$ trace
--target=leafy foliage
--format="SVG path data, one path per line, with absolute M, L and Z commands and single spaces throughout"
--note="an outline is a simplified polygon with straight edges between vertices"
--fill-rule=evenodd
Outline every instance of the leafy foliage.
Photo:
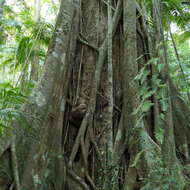
M 181 166 L 177 165 L 172 168 L 172 170 L 167 170 L 169 169 L 165 167 L 163 162 L 161 158 L 156 158 L 158 159 L 155 159 L 153 164 L 154 166 L 154 168 L 152 168 L 151 172 L 147 178 L 145 179 L 144 180 L 145 183 L 141 190 L 153 190 L 151 189 L 158 190 L 167 190 L 172 189 L 173 186 L 179 190 L 186 190 L 186 189 L 190 184 L 182 178 L 176 176 L 176 172 L 179 172 L 179 167 Z
M 175 83 L 175 84 L 180 91 L 183 98 L 185 100 L 188 102 L 187 99 L 187 95 L 186 97 L 187 89 L 189 92 L 190 88 L 190 61 L 189 56 L 190 46 L 188 41 L 187 40 L 185 41 L 183 37 L 183 34 L 179 35 L 175 34 L 174 36 L 176 44 L 178 49 L 178 53 L 180 58 L 180 63 L 184 72 L 186 81 L 187 81 L 188 86 L 186 88 L 186 83 L 185 85 L 183 75 L 182 73 L 177 59 L 176 58 L 173 48 L 172 44 L 169 41 L 168 45 L 168 49 L 170 65 L 170 74 Z
M 24 1 L 17 4 L 16 9 L 13 9 L 16 7 L 4 6 L 3 18 L 1 21 L 0 25 L 4 32 L 3 33 L 4 39 L 0 45 L 0 68 L 6 67 L 6 72 L 14 74 L 19 75 L 20 71 L 23 67 L 27 67 L 27 69 L 30 69 L 30 65 L 36 55 L 39 57 L 41 65 L 43 64 L 45 57 L 46 52 L 54 29 L 54 25 L 48 22 L 42 18 L 40 22 L 36 22 L 33 18 L 32 9 L 26 5 Z M 35 49 L 37 44 L 41 49 Z
M 47 18 L 42 16 L 40 22 L 37 22 L 34 18 L 33 13 L 34 11 L 32 6 L 25 1 L 18 1 L 14 4 L 4 3 L 2 5 L 0 15 L 0 129 L 1 133 L 5 128 L 5 127 L 9 127 L 11 122 L 15 120 L 22 120 L 24 115 L 19 111 L 21 106 L 27 101 L 27 97 L 30 93 L 34 86 L 29 80 L 30 76 L 26 74 L 26 73 L 30 73 L 31 65 L 37 55 L 39 59 L 39 66 L 43 65 L 45 58 L 46 53 L 54 28 L 54 23 Z M 52 1 L 44 0 L 42 4 L 55 13 L 57 10 L 56 4 L 52 4 Z M 23 73 L 24 71 L 26 76 L 24 83 L 24 94 L 23 92 L 23 88 L 19 87 L 21 83 Z M 36 46 L 41 48 L 35 48 Z
M 0 83 L 0 131 L 1 133 L 4 129 L 4 128 L 9 126 L 10 122 L 14 121 L 15 119 L 18 120 L 23 120 L 22 113 L 19 111 L 21 106 L 27 99 L 27 97 L 21 93 L 19 88 L 17 88 L 13 87 L 10 83 Z

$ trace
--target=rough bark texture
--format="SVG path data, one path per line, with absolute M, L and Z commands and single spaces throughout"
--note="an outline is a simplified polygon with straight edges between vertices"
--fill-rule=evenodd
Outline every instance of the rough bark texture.
M 10 178 L 0 170 L 0 189 L 4 190 L 13 183 L 15 189 L 36 190 L 64 189 L 68 190 L 109 189 L 117 190 L 121 189 L 130 190 L 138 190 L 151 180 L 152 189 L 159 187 L 162 188 L 161 180 L 165 174 L 159 174 L 162 164 L 157 162 L 163 158 L 169 168 L 171 159 L 176 163 L 176 151 L 175 146 L 180 150 L 178 155 L 183 157 L 183 163 L 187 164 L 189 160 L 189 154 L 188 150 L 190 135 L 188 124 L 190 120 L 190 110 L 180 98 L 177 90 L 168 76 L 164 80 L 160 77 L 175 97 L 170 99 L 166 122 L 164 148 L 156 144 L 154 131 L 157 123 L 156 113 L 160 112 L 159 101 L 155 95 L 148 97 L 149 101 L 156 104 L 147 111 L 136 111 L 142 103 L 139 89 L 147 86 L 152 90 L 153 84 L 150 80 L 155 71 L 150 65 L 146 65 L 154 51 L 150 52 L 150 40 L 148 36 L 146 18 L 143 14 L 145 8 L 138 5 L 135 0 L 117 1 L 91 0 L 62 0 L 55 30 L 47 55 L 42 77 L 32 95 L 29 103 L 23 107 L 23 111 L 27 118 L 28 126 L 22 127 L 16 124 L 15 128 L 8 131 L 9 135 L 0 139 L 0 162 L 5 166 Z M 135 79 L 139 72 L 144 66 L 149 72 L 146 82 L 142 83 Z M 156 27 L 158 34 L 162 35 L 159 27 Z M 112 22 L 111 29 L 107 24 Z M 166 58 L 161 57 L 162 61 Z

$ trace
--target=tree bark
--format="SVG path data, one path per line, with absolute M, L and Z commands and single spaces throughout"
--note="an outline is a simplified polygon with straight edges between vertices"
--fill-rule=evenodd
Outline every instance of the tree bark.
M 151 67 L 147 66 L 147 62 L 151 59 L 148 36 L 145 19 L 140 6 L 133 0 L 119 1 L 69 0 L 62 0 L 55 30 L 46 58 L 43 75 L 32 95 L 29 102 L 21 109 L 27 118 L 28 126 L 23 127 L 17 125 L 9 131 L 10 135 L 0 139 L 0 159 L 1 163 L 9 162 L 9 149 L 12 149 L 12 165 L 14 173 L 10 181 L 6 179 L 6 186 L 14 182 L 15 189 L 20 189 L 47 190 L 54 189 L 59 190 L 66 189 L 70 190 L 107 189 L 120 190 L 118 189 L 133 190 L 140 189 L 148 184 L 152 189 L 162 187 L 165 181 L 157 180 L 165 178 L 161 168 L 165 171 L 161 162 L 163 157 L 169 171 L 172 169 L 171 160 L 177 162 L 175 146 L 180 147 L 181 143 L 187 147 L 181 147 L 180 154 L 185 154 L 185 161 L 189 159 L 188 150 L 190 133 L 188 126 L 190 113 L 189 109 L 179 97 L 179 93 L 168 76 L 160 77 L 167 84 L 169 98 L 168 102 L 169 108 L 166 114 L 165 140 L 162 148 L 155 143 L 154 127 L 156 126 L 155 113 L 159 113 L 159 102 L 157 96 L 148 98 L 151 103 L 157 101 L 157 111 L 152 108 L 145 112 L 138 108 L 142 103 L 141 88 L 146 87 L 153 88 L 149 79 L 153 77 Z M 143 67 L 149 68 L 150 73 L 143 84 L 135 79 Z M 163 41 L 160 18 L 156 11 L 156 24 L 159 40 Z M 160 55 L 155 48 L 156 56 L 160 58 L 160 62 L 166 63 L 166 57 Z M 172 99 L 170 93 L 178 98 Z M 179 110 L 184 110 L 184 113 Z M 181 130 L 186 132 L 179 132 Z

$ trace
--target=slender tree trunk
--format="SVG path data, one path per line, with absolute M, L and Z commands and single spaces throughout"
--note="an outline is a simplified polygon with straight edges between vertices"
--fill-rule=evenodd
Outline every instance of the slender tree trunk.
M 40 60 L 38 55 L 35 55 L 33 60 L 31 64 L 30 80 L 35 81 L 37 82 L 39 75 L 39 62 Z M 34 19 L 36 23 L 39 23 L 40 21 L 41 5 L 41 0 L 34 0 Z M 35 46 L 34 44 L 34 48 L 33 46 L 35 52 L 39 51 L 40 49 L 40 45 L 36 44 Z M 40 37 L 40 31 L 39 31 L 37 35 L 39 35 L 35 38 L 36 42 L 37 42 Z
M 123 90 L 123 114 L 124 112 L 123 121 L 123 125 L 125 129 L 125 137 L 127 140 L 127 149 L 130 155 L 130 159 L 124 186 L 124 190 L 134 190 L 139 188 L 143 185 L 140 179 L 142 177 L 152 176 L 152 180 L 155 180 L 151 173 L 154 168 L 153 154 L 155 156 L 156 149 L 155 145 L 149 136 L 145 128 L 144 123 L 144 117 L 141 111 L 136 112 L 136 111 L 140 105 L 140 100 L 138 92 L 139 88 L 138 80 L 134 80 L 138 73 L 137 52 L 137 45 L 136 22 L 136 5 L 135 1 L 125 1 L 124 4 L 124 57 L 124 61 L 122 66 L 123 76 L 122 74 Z M 137 163 L 136 161 L 137 155 L 143 156 Z M 149 152 L 144 151 L 148 148 L 150 148 Z M 146 165 L 146 169 L 144 168 Z
M 161 74 L 166 83 L 167 87 L 165 90 L 168 101 L 167 100 L 168 107 L 166 113 L 166 126 L 164 137 L 163 150 L 164 160 L 166 161 L 166 165 L 170 163 L 171 164 L 175 164 L 176 158 L 175 146 L 174 131 L 173 117 L 172 113 L 171 98 L 170 100 L 171 96 L 169 85 L 169 76 L 168 71 L 169 73 L 169 68 L 167 58 L 166 46 L 164 36 L 164 32 L 162 27 L 161 10 L 160 5 L 161 7 L 160 1 L 158 0 L 153 0 L 153 10 L 154 14 L 155 22 L 156 33 L 158 37 L 157 41 L 157 45 L 159 43 L 161 43 L 160 48 L 162 50 L 161 52 L 158 48 L 156 51 L 159 58 L 159 63 L 157 64 L 164 64 L 164 68 Z
M 123 125 L 125 129 L 125 133 L 126 137 L 124 138 L 128 139 L 128 143 L 130 144 L 130 140 L 129 139 L 135 138 L 135 136 L 131 136 L 132 131 L 137 123 L 136 123 L 138 119 L 139 119 L 137 115 L 132 115 L 133 112 L 138 105 L 138 95 L 137 88 L 138 90 L 137 82 L 134 80 L 138 73 L 138 68 L 136 60 L 137 58 L 137 49 L 136 42 L 137 38 L 136 33 L 136 10 L 135 1 L 133 0 L 126 0 L 128 1 L 124 1 L 124 7 L 123 5 L 124 15 L 124 59 L 122 68 L 123 74 L 123 78 L 122 76 L 123 82 L 123 110 L 125 114 L 124 113 L 123 120 Z M 136 186 L 136 182 L 138 175 L 136 168 L 132 167 L 131 166 L 134 161 L 135 157 L 135 156 L 138 152 L 138 148 L 135 144 L 134 146 L 129 148 L 130 160 L 130 166 L 129 166 L 127 174 L 125 178 L 125 184 L 124 189 L 127 190 L 134 190 Z M 132 150 L 133 148 L 133 152 L 132 154 Z
M 169 31 L 173 46 L 176 58 L 180 68 L 183 78 L 186 89 L 187 96 L 189 103 L 190 101 L 190 96 L 188 88 L 188 83 L 183 69 L 180 58 L 176 44 L 171 30 L 171 26 L 169 24 Z
M 112 8 L 111 10 L 112 5 L 112 1 L 110 0 L 108 0 L 107 8 L 108 18 L 108 42 L 108 50 L 107 57 L 108 55 L 107 66 L 108 64 L 107 71 L 107 76 L 108 74 L 107 83 L 107 90 L 106 94 L 108 102 L 108 107 L 106 119 L 107 119 L 107 137 L 106 142 L 107 140 L 106 147 L 107 145 L 106 151 L 107 153 L 106 164 L 107 172 L 108 170 L 111 174 L 112 172 L 111 177 L 108 175 L 105 181 L 104 188 L 105 190 L 108 189 L 118 189 L 118 185 L 116 181 L 114 181 L 114 167 L 116 166 L 113 166 L 113 143 L 114 145 L 113 138 L 113 72 L 112 49 L 113 43 L 112 36 Z

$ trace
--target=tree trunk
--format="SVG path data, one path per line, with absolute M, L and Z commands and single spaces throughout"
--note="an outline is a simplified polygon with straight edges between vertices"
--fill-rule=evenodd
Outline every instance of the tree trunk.
M 15 189 L 38 190 L 62 189 L 75 190 L 91 189 L 136 190 L 144 187 L 148 189 L 164 188 L 165 183 L 165 173 L 161 173 L 165 169 L 162 164 L 162 157 L 170 171 L 173 166 L 169 164 L 172 158 L 177 164 L 176 148 L 182 143 L 186 148 L 181 147 L 180 154 L 185 154 L 185 161 L 189 159 L 188 150 L 190 133 L 188 127 L 190 110 L 178 96 L 179 94 L 169 77 L 159 77 L 167 84 L 169 100 L 168 102 L 169 108 L 166 114 L 165 140 L 162 146 L 156 145 L 154 129 L 157 121 L 155 113 L 159 113 L 159 101 L 154 93 L 145 98 L 141 96 L 141 89 L 145 87 L 152 90 L 153 86 L 149 79 L 153 77 L 153 70 L 151 66 L 147 66 L 147 62 L 151 59 L 149 42 L 145 16 L 141 8 L 134 0 L 119 1 L 89 0 L 62 0 L 52 41 L 48 51 L 42 77 L 30 98 L 30 102 L 21 108 L 27 120 L 27 126 L 16 126 L 8 131 L 9 135 L 0 140 L 0 162 L 9 166 L 7 170 L 11 177 L 9 180 L 7 176 L 2 177 L 2 186 L 0 181 L 0 190 L 14 182 Z M 145 82 L 138 78 L 140 70 L 145 68 L 149 71 L 149 75 L 145 76 Z M 161 22 L 157 21 L 157 29 L 161 41 Z M 161 56 L 155 48 L 156 55 L 164 62 L 165 57 Z M 170 93 L 175 94 L 178 98 L 170 100 Z M 156 109 L 151 105 L 157 101 Z M 186 110 L 184 115 L 180 110 Z M 182 129 L 187 132 L 178 132 Z M 13 164 L 8 164 L 11 159 Z M 185 135 L 185 140 L 181 137 Z M 179 186 L 174 184 L 174 188 Z
M 38 75 L 39 71 L 39 56 L 37 55 L 35 55 L 31 64 L 30 80 L 37 82 L 38 81 L 39 73 Z M 41 0 L 34 0 L 34 19 L 36 23 L 36 24 L 40 22 L 41 5 Z M 36 53 L 40 48 L 39 44 L 35 44 L 33 48 Z M 40 30 L 35 38 L 36 43 L 39 43 L 37 42 L 40 37 Z

